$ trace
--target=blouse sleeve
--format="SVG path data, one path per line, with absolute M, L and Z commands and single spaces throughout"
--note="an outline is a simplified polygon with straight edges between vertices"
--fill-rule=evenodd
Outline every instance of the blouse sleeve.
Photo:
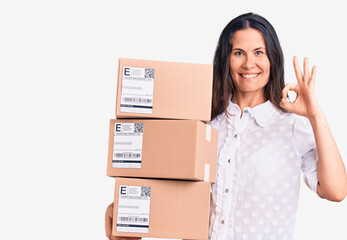
M 314 136 L 312 128 L 308 119 L 304 117 L 298 116 L 294 124 L 294 136 L 295 144 L 297 148 L 299 156 L 298 156 L 301 160 L 301 169 L 303 174 L 303 178 L 306 185 L 312 190 L 317 193 L 317 182 L 318 184 L 317 170 L 318 156 Z
M 297 117 L 294 126 L 294 135 L 296 144 L 298 151 L 299 156 L 301 159 L 301 168 L 303 175 L 303 179 L 306 185 L 312 190 L 317 193 L 317 189 L 318 179 L 317 175 L 318 157 L 313 131 L 310 123 L 308 119 L 304 117 Z M 346 166 L 346 157 L 341 148 L 338 146 L 339 150 L 345 166 Z

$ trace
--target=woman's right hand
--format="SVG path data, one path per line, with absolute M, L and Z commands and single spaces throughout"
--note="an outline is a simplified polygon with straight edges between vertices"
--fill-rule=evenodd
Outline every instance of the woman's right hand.
M 142 238 L 134 237 L 117 237 L 112 235 L 112 231 L 113 213 L 113 203 L 107 207 L 105 215 L 105 225 L 106 235 L 109 240 L 139 240 Z

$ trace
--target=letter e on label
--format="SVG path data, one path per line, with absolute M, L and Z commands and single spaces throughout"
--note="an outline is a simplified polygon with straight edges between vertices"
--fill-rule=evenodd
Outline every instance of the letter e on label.
M 121 132 L 121 125 L 123 124 L 118 123 L 120 124 L 115 124 L 115 131 L 117 132 Z
M 130 76 L 130 68 L 124 68 L 124 76 Z
M 126 195 L 126 193 L 127 187 L 125 186 L 121 186 L 120 189 L 120 194 L 122 195 Z

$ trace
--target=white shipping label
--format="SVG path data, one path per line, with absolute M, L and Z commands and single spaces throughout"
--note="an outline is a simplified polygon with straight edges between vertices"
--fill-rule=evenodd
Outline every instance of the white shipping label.
M 122 185 L 119 187 L 118 202 L 117 227 L 117 232 L 125 232 L 144 233 L 148 233 L 149 227 L 150 204 L 151 192 L 151 187 L 139 186 L 128 186 Z
M 115 123 L 114 132 L 114 144 L 113 151 L 112 168 L 141 168 L 142 158 L 142 153 L 143 131 L 143 123 Z
M 121 98 L 120 111 L 122 112 L 139 113 L 152 114 L 153 104 L 154 75 L 154 69 L 152 68 L 123 67 L 122 86 Z

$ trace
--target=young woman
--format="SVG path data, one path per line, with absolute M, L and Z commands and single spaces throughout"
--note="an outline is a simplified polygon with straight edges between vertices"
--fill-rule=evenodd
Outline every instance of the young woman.
M 294 56 L 294 67 L 298 84 L 284 84 L 283 54 L 275 30 L 268 21 L 259 15 L 248 13 L 233 19 L 225 28 L 221 34 L 214 58 L 214 81 L 211 125 L 219 130 L 219 149 L 217 181 L 213 186 L 210 226 L 210 239 L 292 239 L 299 193 L 301 171 L 307 185 L 321 197 L 333 201 L 340 201 L 345 198 L 347 191 L 347 183 L 346 170 L 324 114 L 319 106 L 313 90 L 316 72 L 315 66 L 310 73 L 307 57 L 304 61 L 303 72 L 301 72 L 297 58 Z M 294 90 L 297 96 L 294 102 L 288 102 L 287 93 Z
M 293 239 L 295 218 L 298 201 L 301 171 L 307 185 L 321 197 L 333 201 L 342 201 L 347 193 L 347 181 L 346 170 L 324 114 L 319 106 L 313 90 L 315 81 L 316 67 L 310 71 L 307 58 L 304 58 L 303 73 L 295 56 L 293 61 L 298 84 L 284 84 L 283 54 L 275 30 L 267 20 L 257 14 L 249 13 L 234 18 L 222 31 L 214 57 L 214 68 L 212 114 L 210 125 L 219 130 L 217 180 L 212 187 L 212 195 L 210 225 L 210 240 L 233 239 L 282 239 Z M 106 213 L 106 231 L 109 237 L 111 217 L 111 204 Z M 294 102 L 288 102 L 287 93 L 294 90 L 297 96 Z

